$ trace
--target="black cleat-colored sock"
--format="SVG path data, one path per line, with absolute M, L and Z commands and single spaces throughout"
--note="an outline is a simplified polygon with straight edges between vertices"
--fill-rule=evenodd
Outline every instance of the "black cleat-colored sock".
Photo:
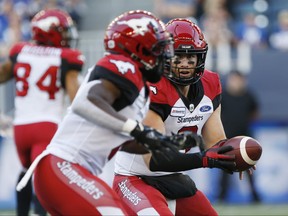
M 30 206 L 32 198 L 32 184 L 31 179 L 30 179 L 27 184 L 21 191 L 17 191 L 16 194 L 17 199 L 16 208 L 17 216 L 28 216 L 30 208 Z M 21 182 L 20 181 L 25 174 L 25 172 L 21 172 L 18 179 L 18 182 Z
M 47 215 L 47 211 L 43 208 L 38 199 L 36 195 L 33 196 L 34 212 L 35 214 L 41 216 L 45 216 Z

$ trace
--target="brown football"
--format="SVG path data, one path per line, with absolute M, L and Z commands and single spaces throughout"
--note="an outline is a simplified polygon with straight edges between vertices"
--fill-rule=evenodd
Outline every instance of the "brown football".
M 257 162 L 260 158 L 262 153 L 262 148 L 259 142 L 253 138 L 246 136 L 237 136 L 225 141 L 227 142 L 223 145 L 226 146 L 231 145 L 234 149 L 226 153 L 227 154 L 235 154 L 236 164 L 235 172 L 236 171 L 237 172 L 244 171 L 250 168 L 257 163 Z

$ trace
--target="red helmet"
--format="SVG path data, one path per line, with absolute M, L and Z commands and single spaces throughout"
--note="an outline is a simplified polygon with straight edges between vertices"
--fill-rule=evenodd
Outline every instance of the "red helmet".
M 173 56 L 173 43 L 172 38 L 169 33 L 166 32 L 164 23 L 157 18 L 152 13 L 141 10 L 136 10 L 134 11 L 130 11 L 123 14 L 114 19 L 109 25 L 106 31 L 104 42 L 105 50 L 111 53 L 116 53 L 125 55 L 135 60 L 144 76 L 148 81 L 153 82 L 159 81 L 164 71 L 165 61 Z
M 78 34 L 71 17 L 65 12 L 61 10 L 57 9 L 49 9 L 47 10 L 43 10 L 37 13 L 33 18 L 31 22 L 32 28 L 32 38 L 38 44 L 57 47 L 71 47 L 71 40 L 78 40 Z
M 180 85 L 188 85 L 196 83 L 202 76 L 204 72 L 206 56 L 208 48 L 208 45 L 200 28 L 194 23 L 188 19 L 177 18 L 171 20 L 166 24 L 166 28 L 168 32 L 172 34 L 174 39 L 174 47 L 175 55 L 188 54 L 197 54 L 197 64 L 193 76 L 189 78 L 183 78 L 177 77 L 170 69 L 169 71 L 171 72 L 166 74 L 167 78 L 173 82 Z M 177 67 L 172 69 L 180 70 Z

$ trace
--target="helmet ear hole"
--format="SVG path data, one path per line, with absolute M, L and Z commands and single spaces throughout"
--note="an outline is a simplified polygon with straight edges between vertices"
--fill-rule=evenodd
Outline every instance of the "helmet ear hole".
M 140 50 L 140 46 L 139 42 L 136 46 L 136 51 L 139 52 Z
M 148 56 L 152 53 L 150 52 L 149 52 L 144 46 L 142 49 L 142 53 L 144 56 Z

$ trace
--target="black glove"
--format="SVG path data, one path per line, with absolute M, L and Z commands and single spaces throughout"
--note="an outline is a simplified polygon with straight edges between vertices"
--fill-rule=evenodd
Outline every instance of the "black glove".
M 233 174 L 233 172 L 235 169 L 236 164 L 235 161 L 235 155 L 225 155 L 225 153 L 230 151 L 234 149 L 233 148 L 232 146 L 224 146 L 220 147 L 217 145 L 215 145 L 210 148 L 202 152 L 202 159 L 203 167 L 215 168 L 219 168 L 231 174 Z
M 178 152 L 178 150 L 177 143 L 173 143 L 173 142 L 168 140 L 166 136 L 160 133 L 156 130 L 150 127 L 144 126 L 142 124 L 138 123 L 136 127 L 130 132 L 130 135 L 134 137 L 137 142 L 143 145 L 146 149 L 152 153 L 152 155 L 157 157 L 157 154 L 160 154 L 170 160 L 173 156 L 173 152 Z
M 178 145 L 178 149 L 182 149 L 181 150 L 185 149 L 189 149 L 193 147 L 200 146 L 204 145 L 203 144 L 203 141 L 201 136 L 197 135 L 197 134 L 190 131 L 184 131 L 177 134 L 172 134 L 172 135 L 167 137 L 169 141 Z

